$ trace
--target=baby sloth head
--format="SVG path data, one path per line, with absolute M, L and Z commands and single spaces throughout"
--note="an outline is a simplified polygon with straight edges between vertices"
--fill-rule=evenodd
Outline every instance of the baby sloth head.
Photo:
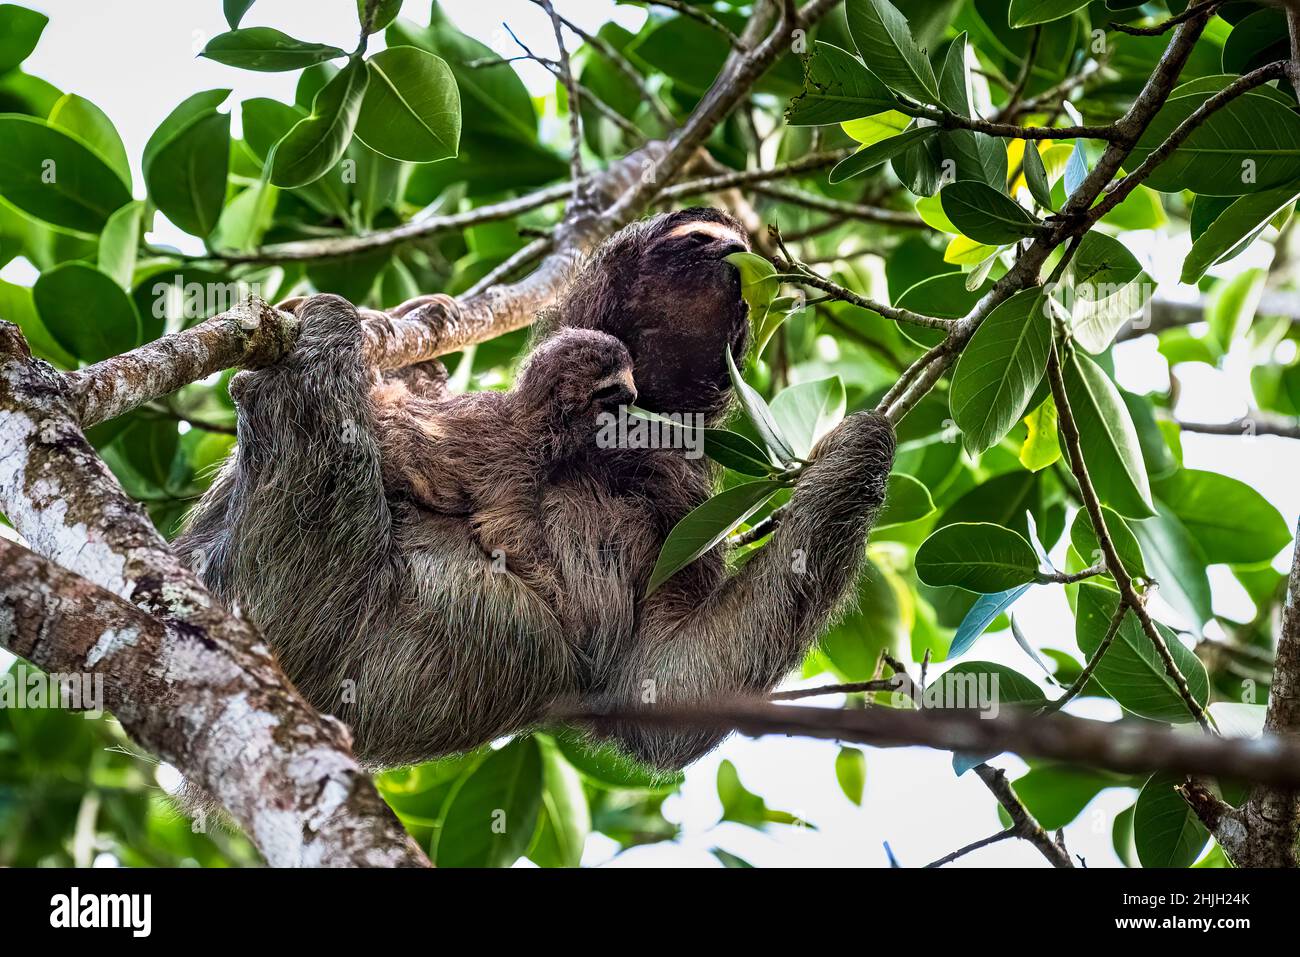
M 620 406 L 632 405 L 637 396 L 632 370 L 632 359 L 626 347 L 616 338 L 601 331 L 569 328 L 559 330 L 536 347 L 520 373 L 516 389 L 528 410 L 544 410 L 554 427 L 584 431 L 597 429 L 601 413 L 617 413 Z

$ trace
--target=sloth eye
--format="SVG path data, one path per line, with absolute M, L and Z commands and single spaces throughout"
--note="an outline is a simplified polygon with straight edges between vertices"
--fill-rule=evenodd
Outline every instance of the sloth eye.
M 625 390 L 624 387 L 618 384 L 611 384 L 595 391 L 592 395 L 593 400 L 599 402 L 607 401 L 623 394 Z

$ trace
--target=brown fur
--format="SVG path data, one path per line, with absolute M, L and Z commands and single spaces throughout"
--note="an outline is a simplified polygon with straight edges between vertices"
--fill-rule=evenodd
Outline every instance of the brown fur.
M 894 448 L 892 428 L 877 415 L 854 414 L 820 444 L 792 499 L 789 516 L 762 551 L 729 575 L 719 548 L 687 567 L 647 600 L 645 586 L 668 530 L 714 490 L 711 466 L 675 450 L 602 449 L 585 441 L 545 475 L 519 467 L 493 475 L 492 462 L 519 461 L 498 443 L 519 440 L 509 424 L 478 428 L 484 448 L 471 451 L 475 431 L 440 421 L 438 386 L 423 394 L 392 376 L 381 387 L 361 358 L 361 332 L 355 309 L 335 296 L 316 296 L 303 303 L 300 341 L 286 361 L 231 382 L 239 410 L 239 449 L 194 512 L 177 549 L 195 558 L 210 589 L 259 625 L 297 686 L 315 705 L 352 725 L 358 756 L 375 766 L 421 761 L 531 727 L 559 707 L 618 708 L 654 702 L 691 702 L 767 690 L 797 664 L 851 588 L 872 518 L 881 503 Z M 721 257 L 746 245 L 735 221 L 714 210 L 694 210 L 660 216 L 625 229 L 607 242 L 538 325 L 539 350 L 562 329 L 596 329 L 620 338 L 632 356 L 641 405 L 662 412 L 700 411 L 716 422 L 730 402 L 723 348 L 742 360 L 749 336 L 736 273 Z M 483 552 L 471 502 L 431 511 L 427 502 L 456 487 L 488 501 L 497 478 L 515 510 L 537 491 L 530 534 L 545 542 L 559 589 L 550 596 L 511 571 L 501 575 Z M 625 750 L 656 767 L 680 767 L 718 743 L 718 733 L 627 725 L 610 731 Z M 420 488 L 445 453 L 447 462 L 479 458 L 482 470 Z M 466 444 L 459 452 L 436 448 L 451 435 Z

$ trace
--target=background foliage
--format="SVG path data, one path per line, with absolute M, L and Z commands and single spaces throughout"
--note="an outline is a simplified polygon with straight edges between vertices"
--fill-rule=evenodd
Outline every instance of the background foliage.
M 499 52 L 460 32 L 435 5 L 361 2 L 362 41 L 302 42 L 258 21 L 256 3 L 224 3 L 231 32 L 210 40 L 202 54 L 234 69 L 298 72 L 296 101 L 231 100 L 228 89 L 187 93 L 146 144 L 137 182 L 112 121 L 79 91 L 64 92 L 22 70 L 47 21 L 43 15 L 5 3 L 0 15 L 0 266 L 21 256 L 40 272 L 32 287 L 0 281 L 0 316 L 19 323 L 36 353 L 65 370 L 88 364 L 207 318 L 253 287 L 270 301 L 314 289 L 383 309 L 427 291 L 463 292 L 560 218 L 562 205 L 342 257 L 278 263 L 268 246 L 381 231 L 427 212 L 465 211 L 568 178 L 565 90 L 535 99 Z M 1300 115 L 1286 83 L 1258 87 L 1212 119 L 1174 158 L 1102 219 L 1077 250 L 1057 294 L 1073 316 L 1065 374 L 1089 467 L 1128 570 L 1161 586 L 1152 607 L 1193 693 L 1222 729 L 1258 732 L 1283 575 L 1272 566 L 1292 537 L 1278 510 L 1244 482 L 1181 465 L 1177 367 L 1245 354 L 1253 366 L 1248 404 L 1277 421 L 1300 416 L 1300 368 L 1293 317 L 1256 313 L 1263 292 L 1292 282 L 1286 243 L 1300 186 Z M 748 194 L 802 262 L 851 291 L 940 319 L 964 316 L 1091 168 L 1100 145 L 1091 139 L 1026 141 L 931 123 L 936 110 L 1043 126 L 1114 121 L 1152 72 L 1168 37 L 1128 35 L 1113 26 L 1163 20 L 1183 4 L 1012 0 L 848 0 L 775 65 L 708 143 L 722 167 L 752 170 L 838 149 L 842 162 Z M 1102 639 L 1118 599 L 1106 575 L 1063 586 L 1045 554 L 1065 554 L 1064 574 L 1095 564 L 1098 544 L 1057 441 L 1056 411 L 1042 373 L 1054 327 L 1040 290 L 1026 290 L 993 312 L 946 381 L 904 417 L 887 509 L 871 539 L 859 603 L 809 654 L 801 677 L 861 682 L 879 676 L 881 652 L 998 675 L 1004 696 L 1039 707 L 1071 683 Z M 738 260 L 764 348 L 744 377 L 753 390 L 716 457 L 727 466 L 723 493 L 665 550 L 656 582 L 727 535 L 756 525 L 782 503 L 810 446 L 848 412 L 870 407 L 940 334 L 804 288 L 756 257 Z M 660 808 L 681 778 L 656 778 L 614 754 L 552 731 L 379 777 L 382 793 L 439 865 L 576 865 L 593 830 L 627 847 L 675 836 Z M 197 834 L 169 808 L 148 757 L 133 754 L 112 723 L 49 711 L 0 709 L 0 864 L 85 863 L 104 852 L 129 865 L 250 864 L 257 858 L 239 835 Z M 221 376 L 95 428 L 91 439 L 168 536 L 233 445 L 234 412 Z M 1208 837 L 1163 775 L 1141 780 L 1040 764 L 1014 783 L 1020 798 L 1049 830 L 1069 823 L 1102 788 L 1140 788 L 1136 805 L 1113 820 L 1116 849 L 1128 864 L 1189 866 L 1204 854 Z M 724 0 L 682 12 L 654 8 L 635 34 L 612 21 L 598 31 L 674 118 L 683 120 L 712 81 L 749 6 Z M 1224 4 L 1129 166 L 1232 77 L 1287 54 L 1285 14 L 1255 3 Z M 1180 279 L 1205 295 L 1203 321 L 1158 329 L 1170 387 L 1138 396 L 1115 382 L 1112 349 L 1159 290 L 1141 264 L 1153 236 L 1188 232 L 1194 240 Z M 574 46 L 588 165 L 618 158 L 664 129 L 664 117 L 614 60 L 588 43 Z M 1186 723 L 1192 716 L 1131 615 L 1085 689 L 1153 722 Z M 1023 668 L 979 662 L 976 643 L 1005 639 L 1015 603 L 1028 589 L 1065 587 L 1077 617 L 1074 635 L 1022 636 Z M 517 331 L 446 359 L 460 388 L 504 388 L 528 334 Z M 747 790 L 728 762 L 716 780 L 724 819 L 758 828 L 804 823 Z M 1249 621 L 1216 616 L 1207 567 L 1227 565 L 1257 608 Z M 159 215 L 205 243 L 198 257 L 144 240 Z M 848 799 L 862 802 L 866 756 L 844 747 L 833 770 Z M 1258 243 L 1275 248 L 1270 270 L 1222 266 Z M 479 825 L 497 807 L 514 823 L 500 839 Z M 1240 160 L 1267 155 L 1248 183 L 1237 174 Z M 863 207 L 905 218 L 877 223 Z

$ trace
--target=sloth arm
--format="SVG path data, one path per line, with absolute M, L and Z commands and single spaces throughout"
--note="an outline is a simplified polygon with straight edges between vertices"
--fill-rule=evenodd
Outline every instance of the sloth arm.
M 877 414 L 859 412 L 824 439 L 791 498 L 785 519 L 770 540 L 746 565 L 701 596 L 688 574 L 680 574 L 660 588 L 643 607 L 632 651 L 613 663 L 613 672 L 592 702 L 599 708 L 634 708 L 648 704 L 685 705 L 767 692 L 802 659 L 847 596 L 861 565 L 867 536 L 883 498 L 896 442 L 891 425 Z M 658 768 L 680 768 L 710 750 L 726 735 L 722 733 L 644 726 L 629 722 L 615 725 L 609 734 L 634 756 Z

